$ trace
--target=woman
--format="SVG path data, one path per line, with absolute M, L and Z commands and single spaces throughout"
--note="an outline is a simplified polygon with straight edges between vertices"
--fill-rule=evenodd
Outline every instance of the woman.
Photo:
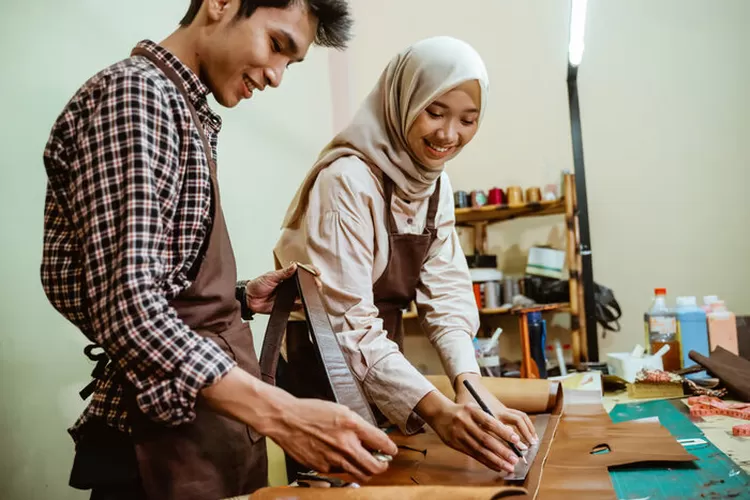
M 513 470 L 517 458 L 497 436 L 514 441 L 523 449 L 527 448 L 513 428 L 517 429 L 527 443 L 537 440 L 531 421 L 523 413 L 506 408 L 481 385 L 472 343 L 479 321 L 467 266 L 455 229 L 452 187 L 443 166 L 473 139 L 485 110 L 489 81 L 481 57 L 466 43 L 450 37 L 435 37 L 416 43 L 392 59 L 350 125 L 325 148 L 289 207 L 281 237 L 274 251 L 279 266 L 292 261 L 309 262 L 320 269 L 325 305 L 346 357 L 369 398 L 387 418 L 407 433 L 417 432 L 426 421 L 449 446 L 465 452 L 494 470 Z M 458 394 L 455 403 L 444 396 L 404 358 L 402 351 L 401 311 L 415 299 L 422 324 Z M 510 427 L 484 415 L 465 388 L 462 380 L 470 380 L 498 419 Z

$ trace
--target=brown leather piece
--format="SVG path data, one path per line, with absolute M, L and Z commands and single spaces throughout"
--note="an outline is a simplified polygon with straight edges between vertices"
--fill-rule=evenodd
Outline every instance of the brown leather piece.
M 391 208 L 394 188 L 393 181 L 384 173 L 383 185 L 385 204 L 387 213 L 386 224 L 389 235 L 388 249 L 389 253 L 388 263 L 382 274 L 373 285 L 373 298 L 388 338 L 396 343 L 402 353 L 404 334 L 402 320 L 402 310 L 407 309 L 415 298 L 423 265 L 429 254 L 429 250 L 437 236 L 435 221 L 440 199 L 441 183 L 440 177 L 436 182 L 435 189 L 429 200 L 425 229 L 421 234 L 399 233 Z
M 541 379 L 525 379 L 519 385 L 519 379 L 490 377 L 482 377 L 482 384 L 493 394 L 500 397 L 501 402 L 507 406 L 531 414 L 553 412 L 557 400 L 557 394 L 559 383 Z M 455 393 L 448 377 L 443 375 L 428 375 L 426 378 L 441 392 L 450 399 L 455 399 Z
M 472 459 L 445 446 L 432 431 L 410 436 L 395 433 L 391 436 L 397 444 L 427 450 L 426 456 L 418 452 L 401 449 L 390 465 L 389 470 L 353 493 L 338 493 L 343 490 L 326 489 L 327 498 L 361 498 L 390 500 L 394 498 L 439 498 L 435 492 L 450 491 L 451 498 L 491 499 L 503 494 L 516 498 L 543 499 L 616 499 L 608 471 L 609 467 L 633 463 L 685 461 L 696 460 L 656 421 L 639 421 L 614 424 L 602 406 L 599 394 L 582 391 L 562 391 L 558 384 L 544 381 L 503 379 L 495 381 L 485 381 L 492 390 L 507 388 L 508 393 L 494 392 L 502 402 L 509 401 L 509 396 L 525 393 L 532 406 L 546 400 L 553 386 L 559 391 L 545 432 L 541 439 L 539 452 L 523 482 L 508 483 L 500 474 L 490 470 Z M 316 489 L 276 489 L 263 489 L 251 498 L 322 498 Z M 414 490 L 414 496 L 393 496 L 390 489 L 382 486 L 401 487 Z M 450 394 L 450 385 L 444 380 L 435 379 L 439 388 Z M 601 444 L 609 448 L 609 453 L 592 454 Z M 354 479 L 344 474 L 335 474 L 348 482 Z
M 737 316 L 736 319 L 737 330 L 738 346 L 739 356 L 747 360 L 750 360 L 750 316 Z
M 687 452 L 663 426 L 656 422 L 626 422 L 614 424 L 600 404 L 578 403 L 574 400 L 567 404 L 542 471 L 542 476 L 536 498 L 556 500 L 569 498 L 586 499 L 616 498 L 608 471 L 609 467 L 636 463 L 655 462 L 691 461 L 697 459 Z M 610 452 L 592 455 L 593 450 L 607 446 Z
M 728 351 L 721 346 L 717 346 L 708 358 L 694 351 L 690 351 L 689 358 L 698 363 L 721 380 L 734 395 L 742 401 L 750 402 L 750 361 L 740 357 Z
M 351 488 L 304 488 L 283 487 L 265 488 L 252 496 L 253 500 L 363 500 L 373 499 L 404 500 L 491 500 L 507 498 L 518 499 L 526 492 L 523 488 L 513 487 L 496 488 L 488 487 L 449 487 L 433 486 L 421 487 L 399 486 L 383 486 L 379 487 Z

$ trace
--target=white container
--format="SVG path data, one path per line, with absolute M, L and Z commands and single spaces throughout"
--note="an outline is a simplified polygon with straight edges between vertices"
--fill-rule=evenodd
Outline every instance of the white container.
M 492 268 L 470 268 L 469 270 L 472 282 L 479 283 L 483 282 L 496 281 L 501 282 L 503 279 L 503 274 L 500 270 Z
M 644 355 L 642 358 L 634 357 L 629 353 L 608 353 L 608 363 L 610 374 L 620 377 L 630 383 L 633 383 L 637 374 L 644 368 L 654 370 L 663 370 L 663 364 L 661 356 Z

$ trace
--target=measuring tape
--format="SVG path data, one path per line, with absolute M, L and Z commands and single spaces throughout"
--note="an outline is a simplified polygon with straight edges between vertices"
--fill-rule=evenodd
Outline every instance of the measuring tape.
M 746 420 L 750 420 L 750 404 L 744 403 L 727 403 L 715 397 L 704 396 L 688 397 L 688 402 L 691 417 L 698 417 L 719 415 L 742 419 Z M 739 424 L 732 427 L 732 432 L 734 436 L 750 436 L 750 424 Z

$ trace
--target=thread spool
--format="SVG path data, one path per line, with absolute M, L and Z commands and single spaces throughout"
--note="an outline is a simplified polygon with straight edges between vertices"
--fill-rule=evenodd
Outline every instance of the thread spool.
M 544 189 L 543 199 L 546 201 L 555 201 L 558 197 L 558 186 L 554 184 L 547 184 Z
M 503 304 L 508 305 L 512 304 L 513 294 L 514 281 L 512 277 L 506 277 L 504 281 L 503 288 Z
M 473 283 L 473 290 L 476 303 L 478 308 L 481 309 L 482 307 L 482 292 L 480 283 Z
M 542 199 L 542 195 L 540 187 L 531 187 L 526 190 L 526 203 L 539 203 Z
M 488 202 L 491 205 L 500 205 L 504 204 L 505 200 L 505 195 L 501 188 L 493 188 L 489 191 Z
M 470 206 L 469 194 L 465 191 L 456 191 L 454 194 L 454 208 L 466 208 Z
M 485 283 L 484 304 L 486 308 L 493 309 L 499 307 L 500 290 L 500 286 L 499 282 L 495 281 L 492 281 Z
M 509 206 L 520 206 L 524 205 L 524 196 L 522 188 L 519 186 L 512 186 L 507 188 L 507 201 Z
M 471 206 L 474 208 L 478 208 L 487 205 L 487 196 L 482 190 L 476 190 L 471 192 Z

